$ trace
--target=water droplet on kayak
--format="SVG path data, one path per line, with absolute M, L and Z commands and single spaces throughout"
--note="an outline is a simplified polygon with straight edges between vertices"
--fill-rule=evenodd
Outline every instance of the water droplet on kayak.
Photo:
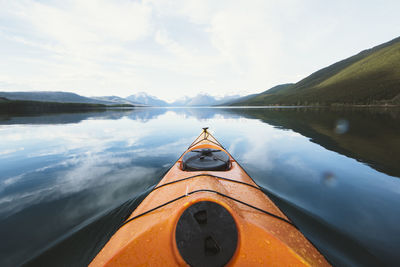
M 336 185 L 337 181 L 336 177 L 335 176 L 333 172 L 327 171 L 322 174 L 322 179 L 321 179 L 323 184 L 329 187 L 334 187 Z
M 336 122 L 335 131 L 338 134 L 343 134 L 347 132 L 349 128 L 349 124 L 348 120 L 344 119 L 340 119 Z

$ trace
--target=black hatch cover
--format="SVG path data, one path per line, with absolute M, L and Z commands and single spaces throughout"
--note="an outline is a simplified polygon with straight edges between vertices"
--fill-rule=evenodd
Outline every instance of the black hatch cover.
M 236 251 L 238 239 L 238 232 L 235 221 L 229 211 L 222 206 L 214 202 L 208 201 L 202 201 L 194 204 L 186 209 L 181 216 L 177 224 L 175 233 L 176 235 L 176 243 L 181 256 L 190 266 L 197 267 L 218 267 L 226 265 L 231 259 Z
M 229 157 L 227 153 L 221 150 L 215 149 L 196 149 L 188 152 L 183 156 L 182 161 L 182 169 L 186 171 L 224 171 L 229 170 L 230 164 Z

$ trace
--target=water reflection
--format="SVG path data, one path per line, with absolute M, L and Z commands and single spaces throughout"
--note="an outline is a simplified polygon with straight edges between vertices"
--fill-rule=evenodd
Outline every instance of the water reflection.
M 147 108 L 125 109 L 106 110 L 70 113 L 36 114 L 0 114 L 0 125 L 34 124 L 59 124 L 78 123 L 90 119 L 90 120 L 117 119 L 124 117 L 137 121 L 146 122 L 156 119 L 160 116 L 168 112 L 171 112 L 184 118 L 195 118 L 199 120 L 208 120 L 220 116 L 224 118 L 237 118 L 241 116 L 233 113 L 228 109 L 214 108 L 209 108 L 205 107 L 203 108 Z
M 249 118 L 255 118 L 281 129 L 289 129 L 309 138 L 311 142 L 314 142 L 326 148 L 355 159 L 361 162 L 366 163 L 381 172 L 384 172 L 390 175 L 400 177 L 400 166 L 398 162 L 400 158 L 400 119 L 400 109 L 368 108 L 327 109 L 323 108 L 293 108 L 291 109 L 235 109 L 231 111 Z
M 217 137 L 246 169 L 256 181 L 277 198 L 311 239 L 336 265 L 381 262 L 388 264 L 398 261 L 395 244 L 400 244 L 397 222 L 400 218 L 400 179 L 385 174 L 400 177 L 398 162 L 400 155 L 399 137 L 400 132 L 399 113 L 394 110 L 387 112 L 381 110 L 271 109 L 227 109 L 217 108 L 177 109 L 165 108 L 161 109 L 143 108 L 143 109 L 32 116 L 7 117 L 0 120 L 0 234 L 8 242 L 0 244 L 0 266 L 17 265 L 36 255 L 66 237 L 76 233 L 76 229 L 88 226 L 93 219 L 142 193 L 156 183 L 162 172 L 173 163 L 197 135 L 202 127 L 209 126 Z M 344 238 L 332 240 L 332 235 Z M 343 243 L 349 244 L 345 251 Z
M 163 142 L 164 136 L 153 133 L 154 129 L 144 129 L 139 122 L 118 116 L 119 120 L 115 120 L 115 114 L 110 114 L 113 120 L 104 120 L 104 113 L 94 113 L 81 124 L 61 124 L 52 117 L 48 125 L 41 126 L 22 124 L 0 128 L 1 141 L 0 151 L 4 152 L 0 156 L 0 234 L 7 242 L 0 245 L 0 266 L 14 266 L 20 264 L 63 236 L 74 229 L 78 225 L 84 225 L 95 216 L 117 206 L 141 193 L 147 188 L 155 184 L 164 169 L 172 163 L 171 158 L 176 158 L 190 140 L 170 138 L 168 149 Z M 89 114 L 70 114 L 69 119 L 75 122 L 74 115 L 81 119 Z M 39 121 L 45 123 L 46 116 Z M 65 117 L 61 116 L 60 120 L 65 122 Z M 32 119 L 37 122 L 37 118 Z
M 23 114 L 0 114 L 0 125 L 32 124 L 57 124 L 78 123 L 84 120 L 91 119 L 118 119 L 125 115 L 126 112 L 130 112 L 132 110 L 126 109 L 114 110 L 102 110 L 82 112 L 60 113 L 55 113 Z

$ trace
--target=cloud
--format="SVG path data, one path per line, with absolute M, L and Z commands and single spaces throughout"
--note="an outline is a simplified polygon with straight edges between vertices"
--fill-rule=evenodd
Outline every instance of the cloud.
M 105 1 L 88 0 L 44 1 L 21 0 L 17 1 L 0 1 L 0 14 L 2 21 L 0 28 L 0 47 L 3 52 L 0 68 L 2 73 L 0 80 L 1 90 L 58 90 L 71 91 L 86 95 L 117 95 L 126 96 L 136 92 L 143 91 L 168 100 L 179 98 L 182 94 L 195 95 L 199 91 L 214 92 L 220 95 L 231 93 L 253 93 L 262 91 L 280 83 L 295 82 L 309 73 L 368 47 L 388 40 L 396 36 L 396 29 L 385 25 L 394 25 L 400 22 L 395 11 L 399 6 L 397 1 L 387 1 L 384 5 L 337 1 L 327 4 L 314 1 L 285 0 L 281 1 L 243 1 L 151 0 L 135 1 L 127 0 Z M 368 15 L 373 14 L 381 23 L 377 24 L 370 20 Z M 364 12 L 350 12 L 361 6 Z
M 87 95 L 96 94 L 95 86 L 101 90 L 110 89 L 112 83 L 115 87 L 125 87 L 132 79 L 127 79 L 127 70 L 132 77 L 129 67 L 120 72 L 120 63 L 130 44 L 140 40 L 152 33 L 150 20 L 151 10 L 140 2 L 122 1 L 53 1 L 44 3 L 33 1 L 23 1 L 1 2 L 3 13 L 8 19 L 8 24 L 1 28 L 1 36 L 9 42 L 9 47 L 16 43 L 22 52 L 19 54 L 13 51 L 16 55 L 10 67 L 21 70 L 10 72 L 2 77 L 2 83 L 14 84 L 21 80 L 21 74 L 25 84 L 36 90 L 59 90 L 76 91 Z M 114 84 L 109 81 L 119 81 Z M 72 90 L 78 85 L 78 89 Z M 26 69 L 23 74 L 20 72 Z
M 52 5 L 34 1 L 23 1 L 23 3 L 14 3 L 14 13 L 23 21 L 31 25 L 37 38 L 43 38 L 46 42 L 58 44 L 67 49 L 68 52 L 75 53 L 79 56 L 82 52 L 90 54 L 94 52 L 115 52 L 117 46 L 112 45 L 124 42 L 135 41 L 144 37 L 149 34 L 151 26 L 150 23 L 150 16 L 151 12 L 149 8 L 137 2 L 124 0 L 116 1 L 95 1 L 91 0 L 85 1 L 69 0 L 71 1 L 54 1 Z

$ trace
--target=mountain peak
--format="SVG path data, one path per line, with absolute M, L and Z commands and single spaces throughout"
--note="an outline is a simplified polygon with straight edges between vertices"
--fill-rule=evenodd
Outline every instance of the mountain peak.
M 134 102 L 141 103 L 145 105 L 152 106 L 167 106 L 168 104 L 168 103 L 156 97 L 150 95 L 145 92 L 140 92 L 136 93 L 125 98 L 127 99 Z
M 172 106 L 211 106 L 220 105 L 238 98 L 241 96 L 235 95 L 226 96 L 220 97 L 216 97 L 211 95 L 207 93 L 202 92 L 193 97 L 191 97 L 185 96 L 171 103 Z

